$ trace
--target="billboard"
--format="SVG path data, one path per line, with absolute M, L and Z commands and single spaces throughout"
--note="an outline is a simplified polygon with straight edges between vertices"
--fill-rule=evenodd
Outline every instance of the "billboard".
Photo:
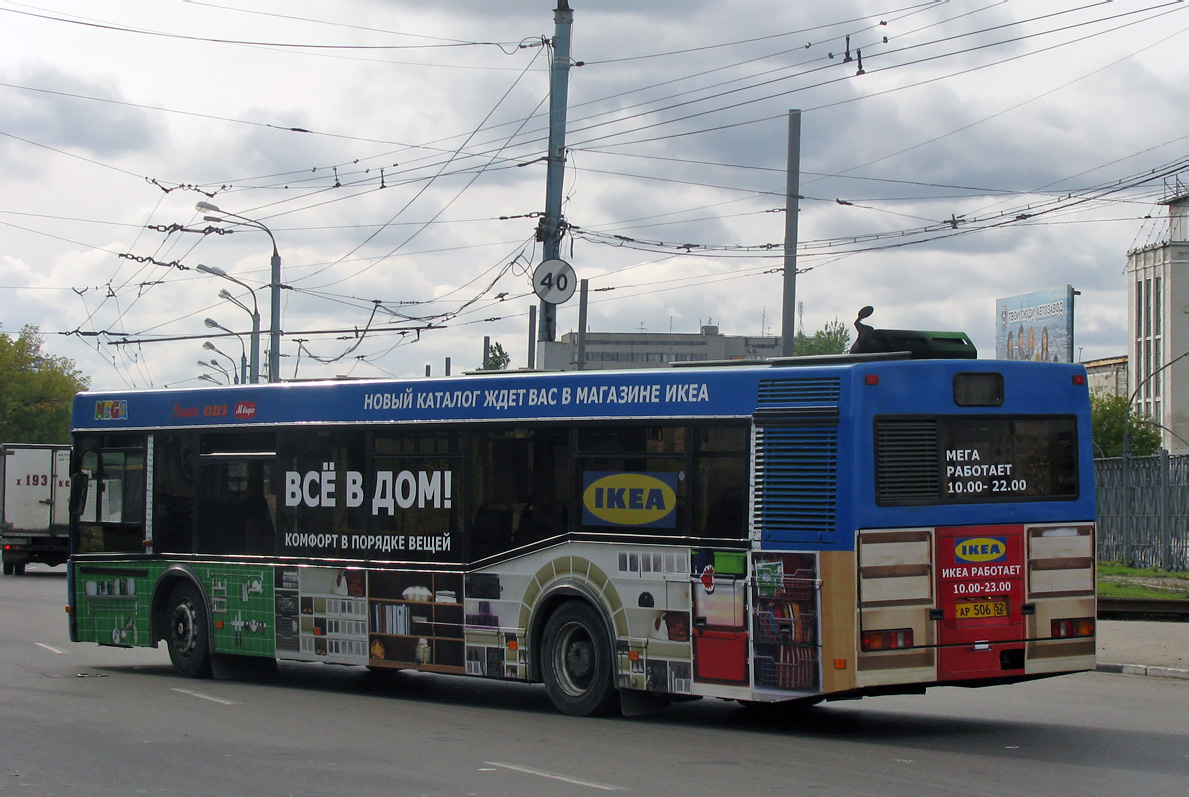
M 1074 363 L 1073 349 L 1074 333 L 1074 291 L 1071 285 L 996 300 L 996 311 L 998 322 L 996 336 L 996 359 L 1043 361 Z

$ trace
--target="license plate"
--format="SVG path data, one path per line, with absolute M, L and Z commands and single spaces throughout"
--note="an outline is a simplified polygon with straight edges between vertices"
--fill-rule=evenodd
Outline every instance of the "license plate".
M 1008 605 L 1006 600 L 985 600 L 981 601 L 958 602 L 956 615 L 958 619 L 969 619 L 1003 617 L 1008 616 Z
M 8 537 L 3 540 L 4 544 L 19 545 L 30 545 L 30 539 L 23 537 Z

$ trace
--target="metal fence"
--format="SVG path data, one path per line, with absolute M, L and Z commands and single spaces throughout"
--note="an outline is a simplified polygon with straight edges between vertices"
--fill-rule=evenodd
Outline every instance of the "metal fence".
M 1189 570 L 1189 455 L 1170 456 L 1166 450 L 1157 456 L 1101 459 L 1095 461 L 1098 523 L 1098 560 L 1115 561 L 1137 567 L 1154 567 L 1166 570 Z

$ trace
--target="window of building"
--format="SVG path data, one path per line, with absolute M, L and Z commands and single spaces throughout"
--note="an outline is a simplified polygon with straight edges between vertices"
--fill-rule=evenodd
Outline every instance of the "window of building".
M 1153 307 L 1154 325 L 1154 334 L 1158 336 L 1162 334 L 1162 314 L 1161 277 L 1157 276 L 1154 281 Z
M 1144 352 L 1142 373 L 1145 375 L 1146 379 L 1143 385 L 1143 394 L 1145 399 L 1151 398 L 1151 392 L 1153 379 L 1149 378 L 1153 372 L 1151 344 L 1151 340 L 1145 340 L 1143 348 Z
M 1144 307 L 1143 328 L 1143 334 L 1150 337 L 1152 333 L 1152 320 L 1151 316 L 1152 302 L 1151 292 L 1152 288 L 1152 280 L 1149 278 L 1144 280 L 1144 292 L 1143 303 Z

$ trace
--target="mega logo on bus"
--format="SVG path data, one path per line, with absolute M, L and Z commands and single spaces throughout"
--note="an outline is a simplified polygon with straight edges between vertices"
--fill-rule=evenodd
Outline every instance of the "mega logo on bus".
M 976 563 L 981 563 L 1001 561 L 1006 558 L 1007 551 L 1006 538 L 998 537 L 975 538 L 957 539 L 955 545 L 955 558 L 957 562 Z
M 587 472 L 584 476 L 583 503 L 583 522 L 587 525 L 598 525 L 671 528 L 675 526 L 676 490 L 677 475 L 673 473 Z
M 125 419 L 128 413 L 126 400 L 107 400 L 105 401 L 97 401 L 95 407 L 95 420 L 104 420 L 108 421 Z

